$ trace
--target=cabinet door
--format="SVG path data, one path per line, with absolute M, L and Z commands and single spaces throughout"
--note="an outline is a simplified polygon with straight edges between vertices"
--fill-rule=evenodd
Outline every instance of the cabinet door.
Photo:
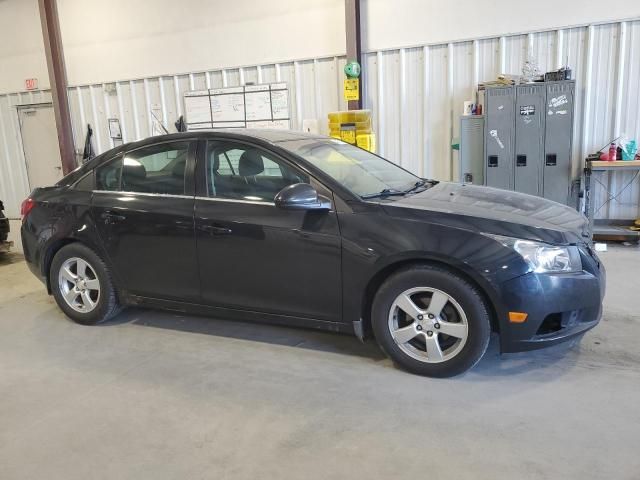
M 536 85 L 522 85 L 517 87 L 515 115 L 516 134 L 515 139 L 515 160 L 514 189 L 519 192 L 535 195 L 542 195 L 542 168 L 544 161 L 545 106 L 546 89 L 544 84 Z
M 543 179 L 543 194 L 545 198 L 568 205 L 571 179 L 571 160 L 574 99 L 574 82 L 563 81 L 565 82 L 552 82 L 547 84 L 545 142 L 545 157 Z
M 487 186 L 513 190 L 513 172 L 514 114 L 515 92 L 514 87 L 492 87 L 486 89 L 485 96 L 486 111 L 485 146 L 485 178 Z

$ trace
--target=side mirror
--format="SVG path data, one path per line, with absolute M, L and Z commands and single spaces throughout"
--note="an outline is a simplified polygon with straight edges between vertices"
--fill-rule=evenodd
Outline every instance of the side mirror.
M 331 209 L 331 201 L 327 198 L 318 194 L 314 187 L 305 183 L 297 183 L 286 187 L 276 194 L 274 201 L 276 206 L 283 209 L 300 210 L 305 210 L 328 211 Z

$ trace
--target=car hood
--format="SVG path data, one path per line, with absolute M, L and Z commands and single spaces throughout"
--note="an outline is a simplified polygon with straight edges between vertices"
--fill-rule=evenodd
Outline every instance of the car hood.
M 436 223 L 451 225 L 457 228 L 471 229 L 485 233 L 491 233 L 552 243 L 571 243 L 584 242 L 589 236 L 587 219 L 573 208 L 542 198 L 516 192 L 487 187 L 455 183 L 441 182 L 419 193 L 402 197 L 389 197 L 380 203 L 388 214 L 395 216 L 402 216 L 417 220 L 426 220 Z

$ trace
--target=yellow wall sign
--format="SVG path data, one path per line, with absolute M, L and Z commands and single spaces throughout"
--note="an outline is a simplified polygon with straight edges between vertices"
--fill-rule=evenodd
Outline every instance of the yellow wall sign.
M 350 78 L 344 80 L 344 97 L 346 101 L 355 101 L 359 100 L 359 78 Z

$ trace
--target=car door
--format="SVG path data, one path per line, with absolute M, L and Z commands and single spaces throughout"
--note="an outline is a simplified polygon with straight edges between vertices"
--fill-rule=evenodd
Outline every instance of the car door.
M 199 297 L 199 287 L 193 218 L 194 200 L 194 187 L 193 174 L 197 141 L 182 140 L 158 143 L 131 150 L 96 169 L 95 178 L 96 186 L 92 198 L 92 214 L 107 254 L 124 288 L 130 293 L 141 296 L 173 300 L 197 301 Z
M 319 189 L 324 188 L 305 173 L 274 153 L 247 143 L 219 140 L 203 142 L 199 149 L 198 174 L 203 181 L 199 182 L 195 206 L 196 238 L 203 300 L 206 304 L 255 311 L 333 321 L 341 321 L 341 240 L 335 211 L 319 212 L 281 209 L 276 207 L 273 200 L 277 192 L 288 185 L 302 182 L 311 183 Z M 330 191 L 322 190 L 327 195 L 331 195 Z

